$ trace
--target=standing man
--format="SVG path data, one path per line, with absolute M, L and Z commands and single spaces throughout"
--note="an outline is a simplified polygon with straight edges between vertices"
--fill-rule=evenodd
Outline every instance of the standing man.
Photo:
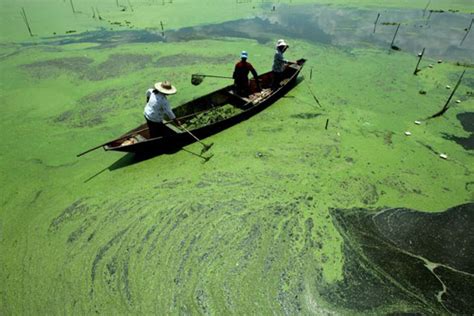
M 180 123 L 173 112 L 167 99 L 167 95 L 175 94 L 178 90 L 168 81 L 163 82 L 159 82 L 154 85 L 154 89 L 148 89 L 146 93 L 147 99 L 147 103 L 144 109 L 144 114 L 150 133 L 150 138 L 155 138 L 161 136 L 172 134 L 172 130 L 167 127 L 163 122 L 165 113 L 169 119 L 174 121 L 175 124 L 180 125 Z
M 282 39 L 277 41 L 273 64 L 272 69 L 273 74 L 272 89 L 273 91 L 277 90 L 280 86 L 281 81 L 283 80 L 284 76 L 283 74 L 287 64 L 294 63 L 285 59 L 283 54 L 290 46 Z
M 258 75 L 251 63 L 247 62 L 248 57 L 248 53 L 246 51 L 242 51 L 240 56 L 241 60 L 236 63 L 233 74 L 234 82 L 237 92 L 240 96 L 244 97 L 248 97 L 250 93 L 249 81 L 248 76 L 249 72 L 253 73 L 258 90 L 261 90 L 260 85 L 258 79 Z

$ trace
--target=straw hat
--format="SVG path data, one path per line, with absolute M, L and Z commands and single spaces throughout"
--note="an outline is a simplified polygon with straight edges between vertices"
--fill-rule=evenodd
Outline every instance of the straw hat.
M 283 39 L 279 39 L 277 42 L 276 47 L 280 47 L 284 46 L 285 47 L 289 47 L 289 46 Z
M 164 94 L 169 95 L 175 94 L 177 91 L 177 90 L 174 86 L 173 87 L 169 81 L 165 81 L 163 82 L 159 82 L 154 85 L 155 89 Z

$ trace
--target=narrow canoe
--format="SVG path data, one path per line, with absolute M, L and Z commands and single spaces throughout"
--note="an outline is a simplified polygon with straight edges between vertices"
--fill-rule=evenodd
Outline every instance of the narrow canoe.
M 250 86 L 251 94 L 249 98 L 243 98 L 234 93 L 234 86 L 230 85 L 221 89 L 181 105 L 173 109 L 181 124 L 197 138 L 202 139 L 219 132 L 251 117 L 266 108 L 284 95 L 295 86 L 298 75 L 302 69 L 306 60 L 301 58 L 296 64 L 290 64 L 286 69 L 279 88 L 273 92 L 270 88 L 272 83 L 272 71 L 258 76 L 262 90 L 258 92 L 254 79 L 250 80 Z M 170 123 L 166 124 L 171 130 L 170 135 L 154 138 L 150 138 L 147 124 L 145 123 L 102 146 L 107 151 L 117 151 L 139 153 L 148 153 L 163 152 L 179 148 L 196 141 L 194 137 L 183 129 Z

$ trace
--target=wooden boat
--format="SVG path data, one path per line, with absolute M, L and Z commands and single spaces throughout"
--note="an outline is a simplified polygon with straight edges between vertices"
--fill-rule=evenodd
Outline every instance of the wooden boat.
M 116 151 L 140 153 L 152 153 L 163 152 L 179 148 L 196 141 L 193 135 L 200 139 L 210 136 L 251 117 L 266 108 L 287 93 L 295 85 L 297 77 L 305 63 L 306 59 L 301 59 L 295 64 L 288 65 L 284 73 L 284 77 L 278 89 L 274 91 L 270 89 L 272 82 L 272 72 L 264 73 L 258 77 L 262 91 L 258 92 L 254 79 L 250 80 L 250 89 L 251 93 L 249 98 L 242 98 L 232 91 L 235 86 L 231 85 L 181 105 L 173 109 L 180 122 L 189 132 L 170 123 L 166 123 L 170 130 L 170 135 L 154 138 L 150 138 L 148 129 L 145 123 L 117 138 L 101 146 L 107 151 Z M 203 125 L 195 124 L 196 120 L 203 117 L 208 119 Z M 212 115 L 219 111 L 227 113 L 227 115 Z

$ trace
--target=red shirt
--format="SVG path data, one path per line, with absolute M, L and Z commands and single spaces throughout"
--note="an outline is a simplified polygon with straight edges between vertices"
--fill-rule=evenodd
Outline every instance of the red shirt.
M 249 72 L 253 72 L 252 73 L 255 78 L 258 76 L 257 73 L 254 68 L 249 62 L 245 61 L 238 61 L 240 62 L 236 63 L 233 75 L 234 80 L 237 82 L 247 82 L 248 80 L 248 76 Z

